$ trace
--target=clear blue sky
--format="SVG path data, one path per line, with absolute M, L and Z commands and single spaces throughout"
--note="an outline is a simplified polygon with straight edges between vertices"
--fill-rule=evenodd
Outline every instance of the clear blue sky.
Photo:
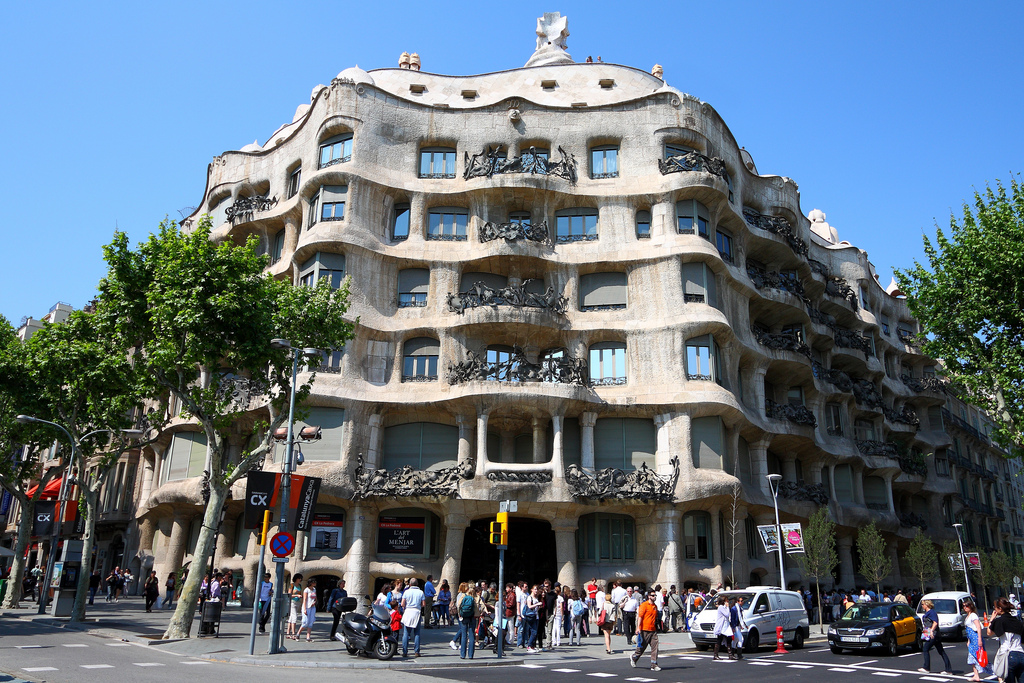
M 117 226 L 138 242 L 166 215 L 201 202 L 207 164 L 220 152 L 267 139 L 309 96 L 311 89 L 354 63 L 365 69 L 396 66 L 401 51 L 419 52 L 425 71 L 449 74 L 479 73 L 522 66 L 533 51 L 535 20 L 545 10 L 569 15 L 569 51 L 578 62 L 589 56 L 645 69 L 662 63 L 667 83 L 714 105 L 763 173 L 790 176 L 800 185 L 804 213 L 820 207 L 843 238 L 867 250 L 886 285 L 893 267 L 907 267 L 921 252 L 921 238 L 987 183 L 1024 170 L 1024 87 L 1020 48 L 1024 2 L 614 2 L 474 3 L 436 2 L 211 2 L 3 3 L 0 13 L 0 121 L 4 135 L 0 177 L 6 208 L 0 222 L 7 257 L 0 271 L 0 312 L 16 325 L 23 315 L 42 316 L 58 299 L 79 307 L 92 298 L 104 268 L 101 249 Z

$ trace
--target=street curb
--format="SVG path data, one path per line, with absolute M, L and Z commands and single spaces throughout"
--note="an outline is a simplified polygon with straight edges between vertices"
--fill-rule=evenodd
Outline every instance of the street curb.
M 23 621 L 40 624 L 52 628 L 79 632 L 100 637 L 114 639 L 135 644 L 149 646 L 167 644 L 184 641 L 189 639 L 170 639 L 166 640 L 142 637 L 131 632 L 116 629 L 98 628 L 85 623 L 72 623 L 43 615 L 37 615 L 37 617 L 12 615 L 8 612 L 2 612 L 0 616 L 8 616 Z

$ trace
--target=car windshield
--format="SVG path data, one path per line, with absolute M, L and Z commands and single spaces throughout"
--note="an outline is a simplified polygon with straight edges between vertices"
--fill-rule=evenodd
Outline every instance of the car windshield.
M 878 621 L 889 621 L 890 610 L 889 606 L 881 605 L 853 605 L 843 616 L 844 619 Z
M 730 600 L 742 598 L 744 602 L 744 611 L 750 610 L 755 594 L 751 592 L 730 592 L 728 593 L 721 593 L 717 595 L 723 595 Z M 703 611 L 716 611 L 718 607 L 717 602 L 717 596 L 708 599 Z
M 957 614 L 958 611 L 956 605 L 956 601 L 951 599 L 937 599 L 933 601 L 934 605 L 933 609 L 938 613 L 945 614 Z

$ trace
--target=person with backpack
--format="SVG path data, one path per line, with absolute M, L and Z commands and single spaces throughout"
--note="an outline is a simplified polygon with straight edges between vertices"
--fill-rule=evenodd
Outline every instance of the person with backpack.
M 683 615 L 685 608 L 681 596 L 677 593 L 676 586 L 672 585 L 670 588 L 667 599 L 668 619 L 666 625 L 670 631 L 681 632 L 683 629 L 680 624 L 684 622 Z
M 569 603 L 569 607 L 571 622 L 570 641 L 570 645 L 582 645 L 582 622 L 587 611 L 587 606 L 576 590 L 573 589 Z
M 468 654 L 469 659 L 473 659 L 475 651 L 476 639 L 475 634 L 476 590 L 474 586 L 467 585 L 464 593 L 460 593 L 457 604 L 457 613 L 460 627 L 458 636 L 461 640 L 460 653 L 460 659 L 466 659 Z
M 463 634 L 459 614 L 459 607 L 468 589 L 469 584 L 466 581 L 459 584 L 458 591 L 454 599 L 450 601 L 449 617 L 454 624 L 458 627 L 455 637 L 450 641 L 449 645 L 452 650 L 459 651 L 461 642 L 463 641 Z
M 614 617 L 614 604 L 612 601 L 611 593 L 605 593 L 602 598 L 598 598 L 597 602 L 598 606 L 598 612 L 596 623 L 599 631 L 601 631 L 604 637 L 607 655 L 613 654 L 611 637 L 615 622 Z

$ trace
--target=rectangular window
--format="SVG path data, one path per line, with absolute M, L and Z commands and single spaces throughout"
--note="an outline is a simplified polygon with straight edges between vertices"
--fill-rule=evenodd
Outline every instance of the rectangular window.
M 695 200 L 684 200 L 677 203 L 677 233 L 682 234 L 696 234 L 710 240 L 709 233 L 710 218 L 707 207 Z
M 886 335 L 890 335 L 890 327 L 889 320 L 887 316 L 883 314 L 880 317 L 880 325 L 882 332 Z
M 874 424 L 870 421 L 861 419 L 855 420 L 855 436 L 858 441 L 872 441 L 876 440 L 876 434 Z
M 717 247 L 721 257 L 725 261 L 729 263 L 734 263 L 732 241 L 732 237 L 726 233 L 718 230 L 716 234 Z
M 682 273 L 684 289 L 684 303 L 706 303 L 712 306 L 717 306 L 715 273 L 704 262 L 687 262 L 682 264 Z
M 721 376 L 718 370 L 720 363 L 718 345 L 710 334 L 693 339 L 686 342 L 686 369 L 687 379 L 692 380 L 715 381 L 721 384 Z
M 287 198 L 291 198 L 297 194 L 301 185 L 301 165 L 293 170 L 289 175 L 287 191 Z
M 322 168 L 345 162 L 350 161 L 352 152 L 352 134 L 345 134 L 345 135 L 333 137 L 323 143 L 320 147 L 319 167 Z
M 556 214 L 556 240 L 560 243 L 565 243 L 579 241 L 590 241 L 598 239 L 598 212 L 594 209 L 572 209 L 560 211 Z
M 646 239 L 651 237 L 651 215 L 649 211 L 643 210 L 636 213 L 636 235 L 638 239 Z
M 787 392 L 787 404 L 794 406 L 804 406 L 804 394 L 802 386 L 795 386 L 789 388 Z
M 619 177 L 617 158 L 618 154 L 618 146 L 614 145 L 603 145 L 591 149 L 591 175 L 592 179 L 610 178 Z
M 321 210 L 320 221 L 326 221 L 343 220 L 345 203 L 343 200 L 339 202 L 323 202 L 321 205 Z
M 595 385 L 620 384 L 625 384 L 627 379 L 626 370 L 626 349 L 625 344 L 602 344 L 590 348 L 590 371 L 591 379 Z
M 795 324 L 793 325 L 786 325 L 781 329 L 781 333 L 792 337 L 804 344 L 805 340 L 803 325 L 799 324 Z
M 866 310 L 870 309 L 868 297 L 866 289 L 864 287 L 860 287 L 859 289 L 861 304 L 862 308 Z
M 421 307 L 426 306 L 429 287 L 429 269 L 406 269 L 399 271 L 398 296 L 398 308 L 413 307 Z
M 398 241 L 407 239 L 409 235 L 410 221 L 410 204 L 396 204 L 394 209 L 395 215 L 392 225 L 392 240 Z
M 403 371 L 403 381 L 408 381 L 413 378 L 418 379 L 426 379 L 437 380 L 437 366 L 438 358 L 435 354 L 434 356 L 407 356 L 404 358 Z
M 839 404 L 831 403 L 827 405 L 827 433 L 833 436 L 843 436 L 843 407 Z
M 664 147 L 664 158 L 668 159 L 674 156 L 684 156 L 689 153 L 695 151 L 691 148 L 677 144 L 666 144 Z
M 421 150 L 420 159 L 419 178 L 450 179 L 455 177 L 456 150 L 451 148 L 426 148 Z
M 625 273 L 608 272 L 587 274 L 580 277 L 580 308 L 585 311 L 625 309 L 627 305 L 628 288 L 627 283 L 627 277 Z
M 307 227 L 312 227 L 318 220 L 325 221 L 343 220 L 345 202 L 347 195 L 347 186 L 328 186 L 324 185 L 319 191 L 309 202 L 309 215 Z
M 280 230 L 275 235 L 273 239 L 273 243 L 270 255 L 270 264 L 273 265 L 279 262 L 282 257 L 285 238 L 285 230 Z
M 700 513 L 692 513 L 685 515 L 683 521 L 684 535 L 685 560 L 710 561 L 710 518 L 708 513 Z
M 468 214 L 464 209 L 456 208 L 438 208 L 429 210 L 428 221 L 428 229 L 427 240 L 463 241 L 467 239 L 467 232 Z

